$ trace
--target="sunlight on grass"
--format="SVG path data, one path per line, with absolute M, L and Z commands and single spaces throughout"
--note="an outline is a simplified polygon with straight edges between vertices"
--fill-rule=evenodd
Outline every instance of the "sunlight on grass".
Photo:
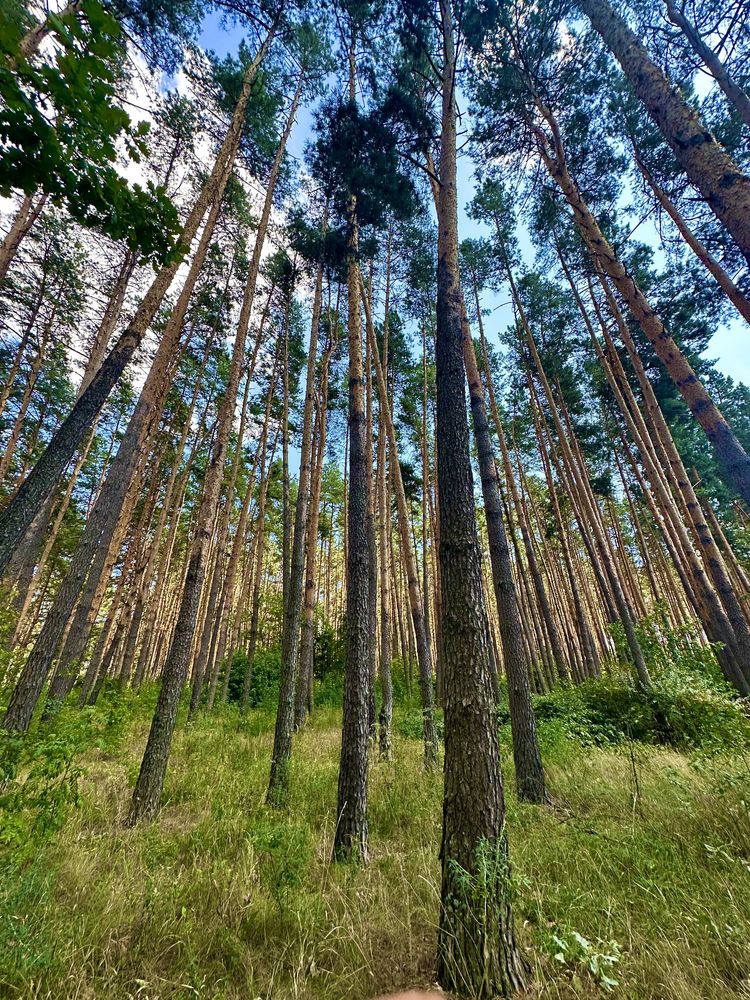
M 83 759 L 82 803 L 33 855 L 10 865 L 0 903 L 0 990 L 3 996 L 65 998 L 296 998 L 324 1000 L 367 998 L 389 988 L 431 984 L 438 907 L 441 776 L 424 774 L 420 741 L 396 735 L 394 763 L 372 763 L 370 817 L 372 861 L 365 870 L 331 864 L 339 742 L 339 713 L 324 708 L 297 739 L 290 809 L 282 814 L 264 805 L 273 719 L 260 713 L 243 720 L 235 710 L 224 709 L 177 733 L 161 816 L 152 826 L 129 830 L 122 825 L 144 740 L 149 706 L 139 707 L 116 752 L 92 748 Z M 536 974 L 529 996 L 567 998 L 612 995 L 677 999 L 750 996 L 750 821 L 747 798 L 748 768 L 741 755 L 699 757 L 642 745 L 589 750 L 558 739 L 548 765 L 555 806 L 545 810 L 517 804 L 508 778 L 509 823 L 518 923 Z

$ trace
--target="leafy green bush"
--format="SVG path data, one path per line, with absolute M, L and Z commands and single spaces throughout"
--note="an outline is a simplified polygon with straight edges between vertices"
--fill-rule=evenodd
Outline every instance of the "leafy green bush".
M 317 683 L 315 690 L 315 705 L 318 707 L 337 708 L 341 709 L 343 702 L 343 689 L 344 679 L 343 674 L 331 673 Z
M 649 615 L 639 620 L 635 626 L 636 634 L 652 677 L 657 684 L 663 683 L 686 684 L 707 690 L 731 693 L 731 689 L 724 678 L 716 656 L 717 646 L 702 639 L 702 627 L 696 619 L 674 627 L 669 621 L 666 607 L 659 603 Z M 623 628 L 619 621 L 609 627 L 621 662 L 627 662 L 629 658 Z
M 422 740 L 424 735 L 423 718 L 422 708 L 414 707 L 398 713 L 394 720 L 394 731 L 406 739 Z M 440 740 L 444 739 L 444 721 L 442 709 L 435 709 L 436 730 Z
M 653 692 L 647 693 L 625 681 L 608 678 L 589 680 L 575 687 L 556 689 L 550 693 L 533 698 L 542 744 L 548 735 L 555 746 L 563 736 L 585 746 L 615 745 L 626 740 L 634 740 L 650 744 L 667 744 L 679 749 L 697 749 L 710 750 L 735 749 L 750 742 L 750 724 L 741 707 L 723 691 L 692 683 L 689 677 L 680 682 L 672 677 L 657 682 Z
M 85 772 L 78 760 L 85 752 L 96 749 L 104 753 L 113 753 L 120 747 L 130 715 L 127 701 L 119 692 L 111 691 L 95 705 L 81 710 L 66 705 L 53 722 L 32 730 L 24 736 L 0 731 L 0 845 L 23 854 L 33 853 L 40 841 L 63 825 L 69 808 L 80 805 L 79 782 Z
M 321 621 L 316 624 L 316 629 L 314 637 L 314 658 L 313 671 L 316 679 L 323 680 L 332 674 L 341 677 L 344 672 L 346 652 L 346 633 L 344 625 L 337 627 L 325 621 Z
M 599 939 L 593 943 L 573 929 L 562 937 L 562 932 L 549 935 L 548 949 L 556 961 L 561 964 L 585 969 L 606 992 L 610 992 L 619 985 L 618 980 L 612 977 L 612 973 L 622 956 L 621 948 L 617 942 L 612 940 L 606 941 Z
M 1 750 L 3 761 L 3 789 L 0 795 L 0 845 L 17 850 L 28 850 L 42 837 L 62 826 L 69 805 L 77 806 L 80 802 L 78 784 L 83 770 L 75 761 L 83 745 L 81 725 L 44 733 L 42 738 L 30 741 L 30 746 L 23 745 L 14 735 L 8 733 Z
M 280 648 L 274 648 L 257 652 L 254 658 L 249 696 L 249 708 L 255 708 L 272 705 L 277 701 L 280 679 L 281 661 Z M 235 653 L 231 665 L 227 696 L 229 704 L 237 704 L 241 702 L 244 679 L 248 665 L 248 656 L 244 653 Z M 223 666 L 222 671 L 227 668 Z
M 585 746 L 592 745 L 600 746 L 614 744 L 628 738 L 653 742 L 653 717 L 638 691 L 624 683 L 607 679 L 596 679 L 573 687 L 557 688 L 550 692 L 533 698 L 537 720 L 540 724 L 552 720 L 562 722 L 567 736 Z

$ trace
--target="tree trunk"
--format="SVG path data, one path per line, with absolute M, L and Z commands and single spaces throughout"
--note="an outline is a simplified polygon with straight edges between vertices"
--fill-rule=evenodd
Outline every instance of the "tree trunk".
M 550 174 L 557 183 L 571 206 L 577 228 L 594 262 L 611 281 L 630 309 L 691 411 L 711 442 L 719 464 L 729 485 L 750 505 L 750 459 L 688 362 L 603 234 L 568 171 L 557 124 L 546 107 L 544 112 L 554 136 L 554 157 L 550 152 L 546 142 L 539 138 L 539 151 Z M 581 0 L 588 6 L 608 7 L 605 0 Z M 747 215 L 750 228 L 750 201 Z
M 347 518 L 347 556 L 346 649 L 341 752 L 338 783 L 337 816 L 333 853 L 335 860 L 355 859 L 366 863 L 368 855 L 367 794 L 369 724 L 370 648 L 369 584 L 371 552 L 367 518 L 370 488 L 370 470 L 366 464 L 366 405 L 361 336 L 360 299 L 360 280 L 358 264 L 358 228 L 355 196 L 350 196 L 348 208 L 347 282 L 348 294 L 349 400 L 348 405 L 349 449 L 349 472 Z
M 132 319 L 67 417 L 55 433 L 41 456 L 8 507 L 0 515 L 0 576 L 5 571 L 15 548 L 21 540 L 76 452 L 143 338 L 158 310 L 181 262 L 178 257 L 159 271 Z M 179 243 L 185 250 L 189 247 L 211 202 L 221 197 L 239 142 L 252 85 L 275 31 L 274 24 L 243 79 L 243 87 L 228 130 L 210 173 L 183 227 Z
M 437 437 L 445 723 L 444 806 L 441 852 L 442 876 L 437 978 L 444 990 L 473 994 L 479 1000 L 509 995 L 524 986 L 525 968 L 515 940 L 509 892 L 509 872 L 504 802 L 481 573 L 481 558 L 475 520 L 462 346 L 462 299 L 459 281 L 456 170 L 455 46 L 452 11 L 448 0 L 441 0 L 443 61 L 442 74 L 442 118 L 439 173 L 436 365 L 437 369 Z
M 502 642 L 510 711 L 517 793 L 520 799 L 542 804 L 548 800 L 531 696 L 528 668 L 524 654 L 522 631 L 508 542 L 503 522 L 502 504 L 483 390 L 465 307 L 462 311 L 462 330 L 463 352 L 485 510 L 493 582 Z M 480 316 L 478 292 L 475 285 L 477 312 Z
M 750 179 L 719 143 L 681 93 L 653 62 L 644 46 L 619 13 L 605 0 L 579 0 L 579 5 L 620 64 L 633 89 L 660 130 L 692 184 L 700 191 L 710 208 L 732 236 L 750 266 Z
M 434 702 L 432 664 L 427 638 L 425 613 L 419 583 L 419 576 L 415 552 L 411 539 L 409 513 L 398 456 L 396 434 L 391 414 L 386 380 L 380 358 L 369 306 L 365 297 L 365 313 L 367 334 L 377 378 L 380 418 L 388 438 L 390 469 L 396 493 L 400 541 L 406 573 L 408 597 L 415 638 L 423 716 L 423 733 L 425 753 L 425 766 L 429 771 L 439 763 L 438 741 L 434 715 Z
M 313 409 L 315 390 L 315 374 L 322 303 L 323 265 L 321 260 L 317 269 L 307 363 L 297 504 L 295 512 L 293 541 L 289 555 L 289 573 L 285 595 L 282 633 L 281 676 L 268 795 L 270 804 L 280 806 L 286 803 L 289 790 L 288 778 L 295 714 L 295 697 L 299 664 L 300 620 L 305 562 L 305 544 L 309 513 L 313 444 Z M 324 216 L 322 229 L 325 234 L 326 220 Z

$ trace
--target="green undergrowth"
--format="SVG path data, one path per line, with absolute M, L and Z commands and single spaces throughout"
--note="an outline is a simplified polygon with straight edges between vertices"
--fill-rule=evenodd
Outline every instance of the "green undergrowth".
M 436 939 L 442 778 L 424 773 L 414 710 L 396 707 L 393 762 L 371 762 L 370 863 L 365 869 L 329 863 L 335 820 L 340 711 L 322 706 L 295 744 L 290 809 L 276 812 L 264 804 L 273 731 L 273 710 L 264 706 L 244 717 L 231 705 L 186 725 L 182 708 L 159 819 L 132 831 L 123 825 L 154 702 L 151 689 L 139 700 L 109 692 L 84 716 L 67 705 L 50 729 L 33 731 L 25 744 L 7 743 L 0 830 L 0 996 L 12 998 L 159 998 L 364 1000 L 391 988 L 431 984 Z M 750 824 L 744 716 L 726 698 L 711 740 L 681 705 L 680 749 L 660 741 L 641 702 L 611 679 L 536 700 L 553 807 L 539 808 L 516 802 L 508 752 L 505 761 L 513 887 L 519 935 L 534 970 L 529 997 L 747 998 L 750 993 Z M 613 733 L 612 718 L 630 719 Z M 501 725 L 502 743 L 508 745 L 508 724 Z

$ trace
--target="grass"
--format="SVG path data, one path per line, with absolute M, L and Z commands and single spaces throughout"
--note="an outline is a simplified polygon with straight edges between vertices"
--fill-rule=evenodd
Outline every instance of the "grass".
M 260 710 L 243 721 L 234 709 L 223 709 L 177 731 L 161 816 L 150 826 L 125 830 L 123 823 L 147 731 L 150 704 L 131 706 L 118 741 L 101 740 L 81 757 L 80 804 L 66 806 L 64 825 L 35 841 L 33 851 L 9 842 L 0 855 L 5 870 L 0 892 L 0 996 L 11 998 L 182 1000 L 193 997 L 232 1000 L 362 1000 L 392 988 L 431 985 L 438 909 L 441 776 L 423 773 L 421 742 L 395 732 L 395 762 L 371 767 L 370 818 L 371 863 L 364 870 L 329 863 L 335 810 L 340 717 L 336 710 L 323 708 L 295 744 L 290 809 L 279 814 L 264 804 L 274 719 Z M 517 804 L 507 775 L 508 821 L 520 937 L 535 971 L 528 997 L 727 998 L 750 998 L 750 832 L 748 764 L 741 752 L 703 756 L 632 743 L 610 748 L 584 747 L 542 722 L 542 734 L 554 808 L 543 809 Z

